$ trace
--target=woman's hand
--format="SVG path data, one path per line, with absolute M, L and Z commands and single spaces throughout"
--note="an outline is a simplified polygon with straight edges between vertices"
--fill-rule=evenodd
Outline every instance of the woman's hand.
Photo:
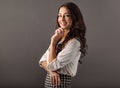
M 57 87 L 60 85 L 60 77 L 58 73 L 54 72 L 50 72 L 50 77 L 51 83 Z
M 51 38 L 51 43 L 52 45 L 56 45 L 59 40 L 63 37 L 64 32 L 62 28 L 57 28 L 59 29 L 56 29 L 55 33 Z

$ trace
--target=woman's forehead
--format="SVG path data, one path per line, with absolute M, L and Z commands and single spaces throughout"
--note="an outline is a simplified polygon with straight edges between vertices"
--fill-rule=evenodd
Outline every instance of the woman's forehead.
M 64 13 L 69 14 L 71 12 L 67 9 L 69 8 L 63 7 L 60 8 L 58 13 Z

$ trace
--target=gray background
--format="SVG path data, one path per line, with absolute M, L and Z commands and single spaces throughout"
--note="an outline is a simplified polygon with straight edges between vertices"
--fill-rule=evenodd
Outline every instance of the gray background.
M 119 50 L 120 40 L 119 36 L 120 30 L 120 9 L 119 11 L 120 5 L 120 0 L 0 0 L 0 88 L 43 88 L 44 81 L 45 77 L 45 71 L 39 67 L 38 61 L 49 45 L 50 38 L 54 31 L 56 20 L 57 10 L 60 5 L 67 1 L 72 1 L 76 3 L 80 8 L 83 14 L 85 22 L 87 26 L 87 42 L 89 46 L 88 53 L 84 58 L 84 63 L 79 66 L 77 75 L 73 78 L 72 83 L 72 88 L 120 88 L 120 48 Z

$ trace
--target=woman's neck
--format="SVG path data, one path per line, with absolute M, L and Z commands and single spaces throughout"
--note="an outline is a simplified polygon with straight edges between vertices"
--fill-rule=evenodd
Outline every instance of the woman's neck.
M 64 29 L 64 33 L 63 36 L 60 41 L 62 42 L 66 39 L 65 38 L 69 32 L 71 30 L 67 29 Z

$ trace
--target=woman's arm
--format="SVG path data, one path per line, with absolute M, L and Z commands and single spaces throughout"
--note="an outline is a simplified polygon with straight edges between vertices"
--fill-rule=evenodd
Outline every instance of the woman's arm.
M 46 71 L 50 73 L 50 79 L 52 84 L 56 86 L 56 87 L 60 85 L 60 77 L 58 73 L 53 71 L 50 71 L 47 67 L 47 62 L 46 61 L 42 61 L 41 63 L 40 61 L 40 66 L 46 70 Z
M 60 28 L 56 30 L 55 33 L 51 38 L 51 40 L 49 50 L 49 54 L 47 55 L 48 54 L 43 55 L 42 59 L 44 60 L 40 60 L 39 63 L 40 67 L 44 68 L 46 71 L 50 73 L 50 75 L 51 83 L 57 86 L 61 85 L 60 84 L 60 77 L 58 73 L 54 71 L 49 70 L 47 64 L 48 66 L 48 63 L 52 62 L 55 58 L 56 60 L 56 50 L 55 50 L 57 43 L 61 38 L 63 35 L 63 29 Z M 44 59 L 47 58 L 48 58 L 48 62 Z
M 56 58 L 56 53 L 55 46 L 57 45 L 50 44 L 50 49 L 48 62 L 50 63 L 51 62 Z
M 47 62 L 46 61 L 43 61 L 39 62 L 40 67 L 42 67 L 45 71 L 50 72 L 48 68 L 47 67 Z
M 77 61 L 78 59 L 79 61 L 79 58 L 81 54 L 81 52 L 79 50 L 80 45 L 79 41 L 76 40 L 76 39 L 72 39 L 68 41 L 68 42 L 62 51 L 60 52 L 59 53 L 55 59 L 50 63 L 47 65 L 48 69 L 52 70 L 50 71 L 55 71 L 61 68 L 62 68 L 73 61 L 74 61 L 75 57 Z
M 51 37 L 50 48 L 49 56 L 48 61 L 49 63 L 53 61 L 56 57 L 56 50 L 55 49 L 58 42 L 63 36 L 63 29 L 59 28 L 55 31 L 55 34 Z

